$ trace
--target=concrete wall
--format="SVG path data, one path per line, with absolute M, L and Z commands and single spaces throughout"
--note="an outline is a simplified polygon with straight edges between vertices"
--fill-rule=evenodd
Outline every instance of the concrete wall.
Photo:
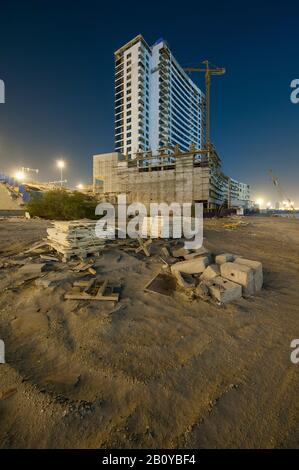
M 118 179 L 118 163 L 125 160 L 121 153 L 115 152 L 110 153 L 102 154 L 93 156 L 93 182 L 94 190 L 96 190 L 96 180 L 103 180 L 103 188 L 102 192 L 105 193 L 115 192 L 119 192 Z
M 94 180 L 99 179 L 103 180 L 103 188 L 97 192 L 109 199 L 120 193 L 127 194 L 127 203 L 136 202 L 141 202 L 145 204 L 153 202 L 159 203 L 164 202 L 169 204 L 173 202 L 184 203 L 203 202 L 206 209 L 215 209 L 228 199 L 229 178 L 222 173 L 221 167 L 213 168 L 202 162 L 197 164 L 192 155 L 182 154 L 176 157 L 174 162 L 170 164 L 159 164 L 154 160 L 151 167 L 142 166 L 138 167 L 136 160 L 128 161 L 119 152 L 94 156 L 94 163 L 93 172 Z M 230 199 L 231 206 L 242 206 L 241 200 Z

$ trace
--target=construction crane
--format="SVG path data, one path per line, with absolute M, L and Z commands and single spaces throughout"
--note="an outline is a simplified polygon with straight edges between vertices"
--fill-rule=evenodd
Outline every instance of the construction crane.
M 277 177 L 274 175 L 272 170 L 270 168 L 269 173 L 269 174 L 272 180 L 273 184 L 282 200 L 286 200 L 288 203 L 291 210 L 294 211 L 296 210 L 291 200 L 286 194 L 279 181 Z
M 206 107 L 205 126 L 206 130 L 205 134 L 205 142 L 209 148 L 211 143 L 210 140 L 210 97 L 211 75 L 222 75 L 226 73 L 225 68 L 214 66 L 210 67 L 211 63 L 207 60 L 205 60 L 201 63 L 205 65 L 205 68 L 192 68 L 194 67 L 184 68 L 185 72 L 196 72 L 205 73 L 205 97 Z

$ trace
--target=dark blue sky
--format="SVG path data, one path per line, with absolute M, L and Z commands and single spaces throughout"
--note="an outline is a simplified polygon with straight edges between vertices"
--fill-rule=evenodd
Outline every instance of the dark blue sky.
M 20 166 L 40 167 L 42 181 L 58 177 L 54 159 L 63 154 L 68 166 L 67 176 L 72 183 L 91 181 L 92 154 L 113 150 L 113 94 L 114 50 L 141 32 L 150 45 L 160 36 L 167 40 L 175 56 L 182 66 L 198 65 L 200 61 L 207 58 L 217 65 L 226 67 L 227 75 L 215 78 L 212 84 L 212 138 L 223 161 L 224 170 L 233 177 L 249 183 L 253 186 L 253 195 L 277 200 L 267 173 L 268 168 L 273 168 L 290 195 L 299 204 L 299 106 L 290 102 L 290 81 L 299 77 L 299 3 L 294 1 L 272 2 L 196 1 L 180 2 L 176 5 L 173 1 L 148 2 L 52 1 L 26 1 L 0 0 L 0 77 L 6 83 L 6 103 L 0 106 L 0 169 L 11 170 Z M 202 77 L 192 76 L 199 85 L 203 84 Z

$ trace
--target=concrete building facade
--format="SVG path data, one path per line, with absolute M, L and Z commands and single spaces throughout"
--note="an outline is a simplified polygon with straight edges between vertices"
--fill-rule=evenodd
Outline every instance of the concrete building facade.
M 93 160 L 94 190 L 102 199 L 113 203 L 117 202 L 117 194 L 126 194 L 128 203 L 135 202 L 141 202 L 146 205 L 152 203 L 189 203 L 202 202 L 206 212 L 216 210 L 225 205 L 229 207 L 249 207 L 250 194 L 248 184 L 245 196 L 239 189 L 239 183 L 231 179 L 223 173 L 219 157 L 214 149 L 207 155 L 205 151 L 197 150 L 192 146 L 184 153 L 177 146 L 169 152 L 162 150 L 155 156 L 148 152 L 137 154 L 135 159 L 128 159 L 122 154 L 117 152 L 106 154 L 94 155 Z
M 204 95 L 183 70 L 172 54 L 166 41 L 160 39 L 150 48 L 142 36 L 138 35 L 133 39 L 115 52 L 115 150 L 134 159 L 137 152 L 151 150 L 155 155 L 159 148 L 169 145 L 179 145 L 183 151 L 187 151 L 190 144 L 194 144 L 197 148 L 201 148 L 203 137 L 203 105 Z

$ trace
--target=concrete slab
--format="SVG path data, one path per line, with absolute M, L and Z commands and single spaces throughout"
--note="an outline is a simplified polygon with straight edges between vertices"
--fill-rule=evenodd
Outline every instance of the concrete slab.
M 213 265 L 210 265 L 205 269 L 200 278 L 202 280 L 206 281 L 211 280 L 220 275 L 220 270 L 219 265 L 215 264 L 211 264 Z
M 243 264 L 239 264 L 234 262 L 227 262 L 220 265 L 220 269 L 221 275 L 224 278 L 234 282 L 242 286 L 242 291 L 244 295 L 253 295 L 255 292 L 254 276 L 254 272 L 252 268 Z
M 171 270 L 173 273 L 178 272 L 186 273 L 187 274 L 191 274 L 202 273 L 209 264 L 209 258 L 204 256 L 200 256 L 192 259 L 179 262 L 178 262 L 171 266 Z
M 259 292 L 262 288 L 263 284 L 263 272 L 262 263 L 257 261 L 247 259 L 239 257 L 235 259 L 235 263 L 240 264 L 242 264 L 249 267 L 253 269 L 254 273 L 254 278 L 255 292 Z
M 224 304 L 240 299 L 242 296 L 242 289 L 241 285 L 218 276 L 218 277 L 214 278 L 208 286 L 209 292 L 211 296 L 221 303 Z

